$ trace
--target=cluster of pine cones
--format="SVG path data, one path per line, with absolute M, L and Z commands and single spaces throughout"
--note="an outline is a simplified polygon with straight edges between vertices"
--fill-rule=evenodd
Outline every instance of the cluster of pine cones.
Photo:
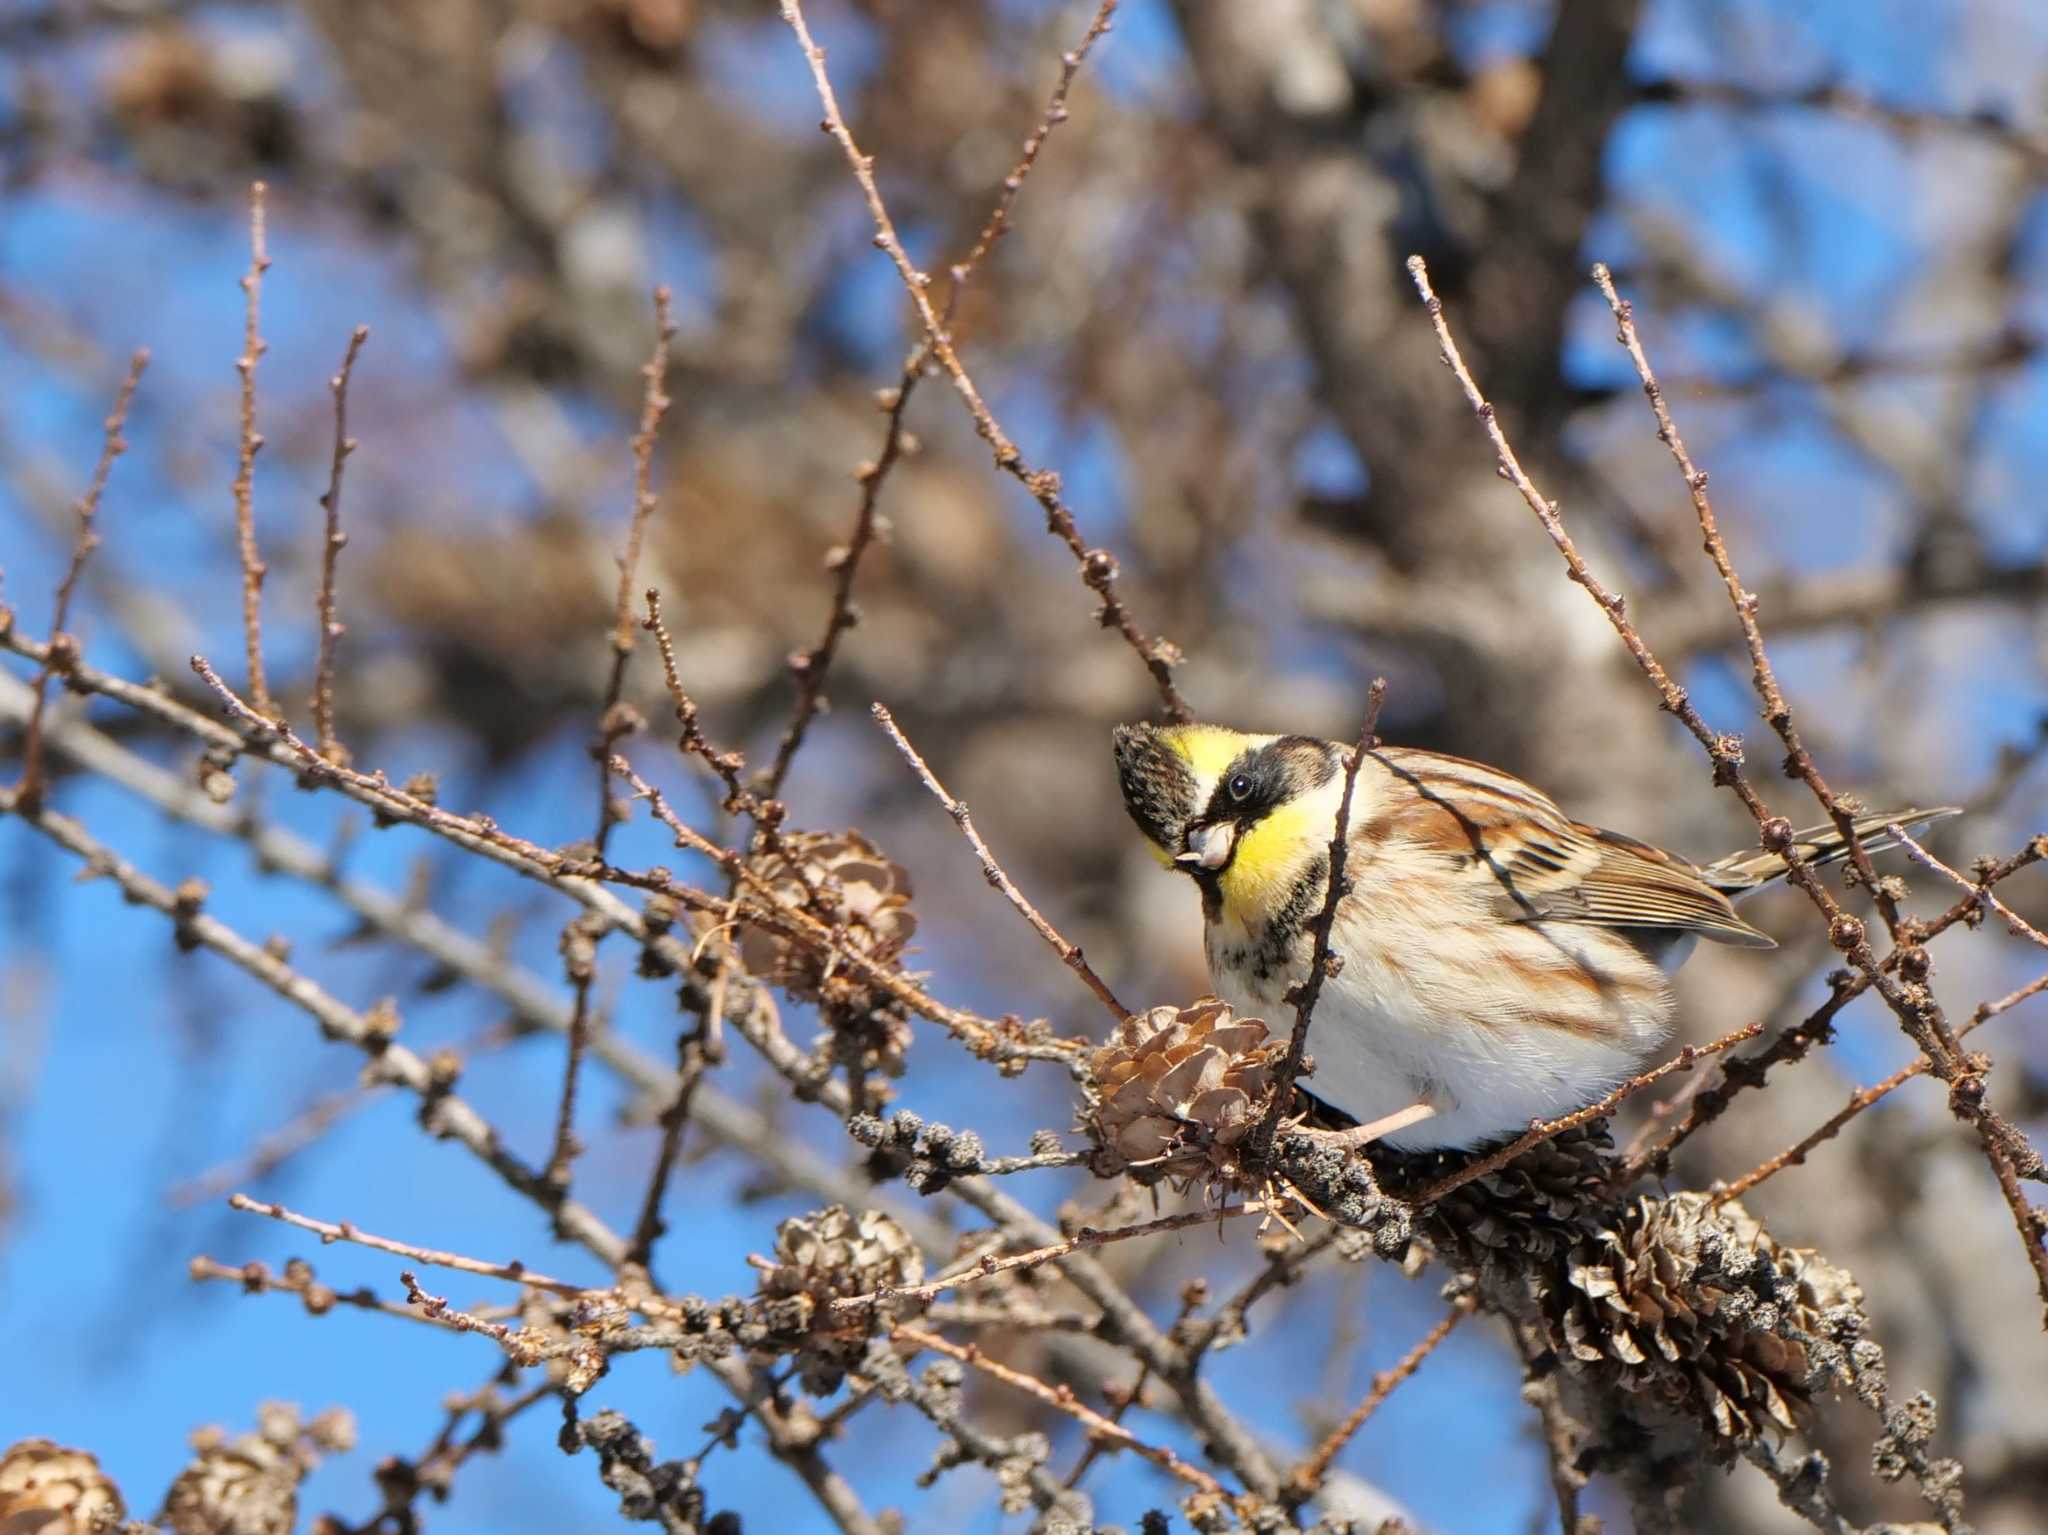
M 354 1423 L 346 1412 L 329 1411 L 303 1424 L 295 1407 L 273 1403 L 262 1406 L 256 1432 L 232 1437 L 218 1429 L 203 1429 L 193 1436 L 194 1458 L 171 1485 L 155 1521 L 129 1524 L 125 1500 L 92 1453 L 39 1438 L 20 1441 L 0 1455 L 0 1531 L 13 1535 L 109 1535 L 116 1531 L 152 1532 L 165 1528 L 177 1535 L 290 1535 L 297 1524 L 297 1487 L 324 1452 L 342 1452 L 354 1445 Z
M 1881 1377 L 1882 1364 L 1855 1281 L 1815 1253 L 1779 1244 L 1739 1204 L 1690 1193 L 1617 1201 L 1607 1186 L 1611 1141 L 1599 1123 L 1555 1137 L 1413 1214 L 1414 1230 L 1454 1267 L 1474 1275 L 1510 1312 L 1530 1320 L 1562 1363 L 1699 1421 L 1713 1442 L 1731 1451 L 1762 1433 L 1803 1427 L 1815 1396 Z M 1080 1124 L 1096 1144 L 1096 1171 L 1220 1195 L 1263 1186 L 1272 1171 L 1243 1165 L 1244 1139 L 1264 1113 L 1284 1046 L 1261 1020 L 1237 1018 L 1223 1002 L 1205 999 L 1187 1008 L 1159 1007 L 1131 1017 L 1095 1055 Z M 1397 1202 L 1469 1162 L 1471 1153 L 1403 1153 L 1376 1146 L 1368 1152 L 1380 1189 Z

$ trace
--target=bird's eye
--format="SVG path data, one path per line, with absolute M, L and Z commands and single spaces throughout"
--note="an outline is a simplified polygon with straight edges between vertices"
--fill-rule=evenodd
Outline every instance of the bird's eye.
M 1233 801 L 1241 802 L 1249 798 L 1253 790 L 1253 782 L 1248 774 L 1239 773 L 1232 776 L 1227 785 L 1228 793 Z

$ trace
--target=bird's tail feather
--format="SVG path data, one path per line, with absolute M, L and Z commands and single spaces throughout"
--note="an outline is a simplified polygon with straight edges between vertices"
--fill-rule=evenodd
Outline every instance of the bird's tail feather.
M 1732 896 L 1751 890 L 1786 874 L 1786 858 L 1775 852 L 1746 852 L 1735 854 L 1711 864 L 1702 871 L 1710 884 Z M 1853 823 L 1857 838 L 1867 852 L 1877 853 L 1899 845 L 1898 828 L 1914 831 L 1931 822 L 1961 813 L 1961 807 L 1944 806 L 1858 816 Z M 1837 827 L 1832 824 L 1795 833 L 1792 846 L 1803 863 L 1824 865 L 1849 858 L 1849 843 Z

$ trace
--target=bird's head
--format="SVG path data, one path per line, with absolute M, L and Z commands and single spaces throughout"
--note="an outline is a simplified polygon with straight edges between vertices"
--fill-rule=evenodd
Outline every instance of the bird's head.
M 1252 735 L 1210 725 L 1118 726 L 1113 747 L 1126 808 L 1160 860 L 1207 885 L 1216 882 L 1259 889 L 1291 876 L 1307 858 L 1326 848 L 1334 822 L 1335 802 L 1323 803 L 1341 773 L 1341 747 L 1305 736 Z

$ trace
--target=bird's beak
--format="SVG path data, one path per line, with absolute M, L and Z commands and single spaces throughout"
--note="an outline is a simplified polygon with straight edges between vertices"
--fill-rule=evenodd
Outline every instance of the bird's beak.
M 1225 821 L 1204 825 L 1190 826 L 1186 833 L 1186 850 L 1176 856 L 1175 863 L 1190 864 L 1204 871 L 1213 872 L 1220 870 L 1230 861 L 1236 833 L 1234 823 Z

